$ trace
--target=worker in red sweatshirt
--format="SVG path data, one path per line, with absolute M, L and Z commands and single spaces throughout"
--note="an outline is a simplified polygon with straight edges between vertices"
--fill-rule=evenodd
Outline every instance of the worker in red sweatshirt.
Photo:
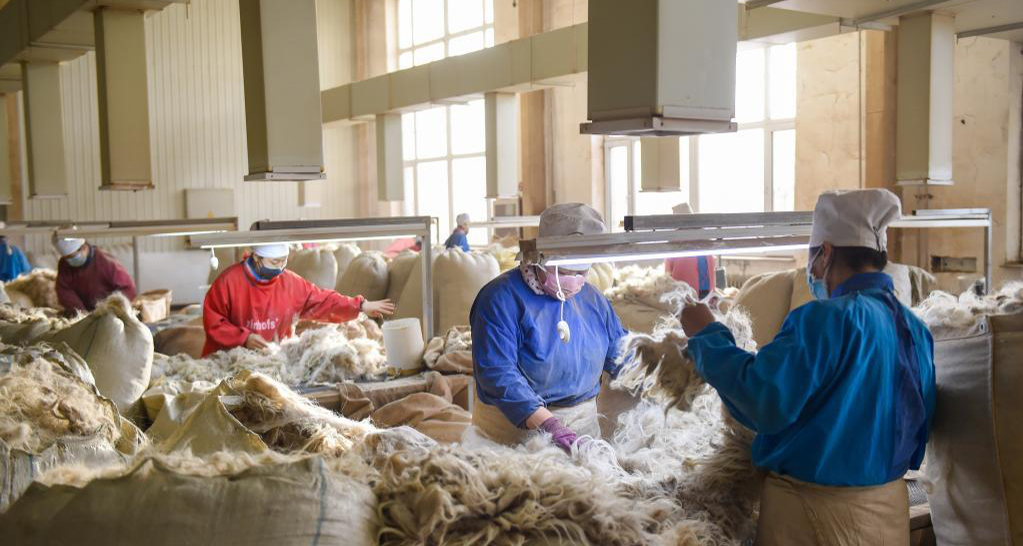
M 328 322 L 343 322 L 356 319 L 361 311 L 372 317 L 379 317 L 392 314 L 395 306 L 389 300 L 367 301 L 360 295 L 350 297 L 318 287 L 285 268 L 288 256 L 288 246 L 284 244 L 254 246 L 253 253 L 240 262 L 226 269 L 213 283 L 205 297 L 203 315 L 206 339 L 202 355 L 242 346 L 256 350 L 267 349 L 270 343 L 291 336 L 294 318 L 318 320 Z
M 96 304 L 115 292 L 119 292 L 129 299 L 133 299 L 136 294 L 136 286 L 134 281 L 121 264 L 100 249 L 89 244 L 82 238 L 61 238 L 55 236 L 53 243 L 60 256 L 57 269 L 56 290 L 59 302 L 69 316 L 79 311 L 90 312 L 95 309 Z

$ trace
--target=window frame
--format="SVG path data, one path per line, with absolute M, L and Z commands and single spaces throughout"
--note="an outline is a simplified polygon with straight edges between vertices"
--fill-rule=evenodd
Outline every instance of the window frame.
M 485 144 L 483 151 L 470 153 L 453 153 L 453 114 L 451 106 L 456 103 L 447 100 L 444 104 L 432 104 L 428 107 L 402 112 L 403 115 L 436 108 L 443 109 L 446 129 L 446 154 L 430 158 L 418 158 L 416 147 L 417 137 L 413 133 L 412 138 L 414 159 L 406 159 L 403 154 L 403 176 L 406 192 L 403 208 L 403 213 L 407 215 L 421 215 L 419 204 L 421 192 L 417 178 L 417 167 L 420 163 L 445 161 L 447 168 L 447 205 L 448 211 L 447 226 L 449 230 L 455 228 L 455 218 L 461 211 L 455 210 L 455 195 L 456 187 L 453 168 L 455 160 L 473 158 L 486 158 Z M 448 6 L 449 0 L 442 0 L 443 10 L 443 31 L 440 37 L 417 45 L 411 36 L 408 47 L 401 49 L 400 24 L 400 14 L 396 12 L 392 22 L 395 43 L 394 52 L 394 66 L 400 67 L 401 56 L 407 53 L 413 56 L 412 65 L 404 68 L 419 66 L 414 61 L 415 50 L 441 43 L 443 47 L 443 58 L 449 57 L 449 45 L 451 40 L 479 32 L 484 34 L 484 49 L 493 45 L 492 38 L 489 46 L 487 40 L 487 31 L 492 37 L 495 32 L 494 22 L 486 20 L 487 4 L 494 0 L 481 0 L 484 15 L 483 24 L 453 33 L 449 32 Z M 486 221 L 493 215 L 494 199 L 485 198 L 487 218 L 472 218 L 477 221 Z M 415 0 L 408 0 L 410 8 L 410 32 L 414 32 L 415 19 L 412 4 Z M 493 234 L 493 229 L 486 228 L 486 241 L 491 241 Z M 443 242 L 449 233 L 439 233 L 439 242 Z M 438 217 L 438 230 L 444 223 Z M 411 168 L 411 180 L 406 176 Z M 473 101 L 468 100 L 461 104 L 467 105 Z M 474 233 L 479 231 L 470 231 L 470 239 Z M 479 184 L 485 184 L 485 180 L 481 180 Z M 493 14 L 492 3 L 490 13 Z
M 764 119 L 756 121 L 737 123 L 737 131 L 756 129 L 763 129 L 764 141 L 764 212 L 774 212 L 774 136 L 776 131 L 796 130 L 795 117 L 772 119 L 770 109 L 770 75 L 771 71 L 770 56 L 770 47 L 776 44 L 755 44 L 751 47 L 757 49 L 765 56 L 764 85 Z M 607 136 L 604 143 L 605 162 L 604 171 L 606 184 L 605 193 L 605 205 L 608 216 L 612 217 L 612 199 L 610 154 L 612 148 L 625 145 L 632 146 L 628 155 L 628 190 L 627 215 L 637 215 L 636 206 L 641 188 L 641 182 L 635 168 L 637 162 L 638 148 L 632 144 L 640 141 L 640 137 L 620 136 Z M 665 138 L 688 138 L 688 202 L 695 212 L 705 212 L 699 210 L 700 177 L 699 172 L 699 157 L 700 135 L 685 137 L 661 137 Z

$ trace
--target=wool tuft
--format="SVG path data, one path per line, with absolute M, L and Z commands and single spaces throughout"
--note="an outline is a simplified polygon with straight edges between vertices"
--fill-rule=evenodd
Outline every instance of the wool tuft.
M 1016 281 L 1005 284 L 1001 289 L 991 295 L 981 296 L 969 289 L 958 296 L 942 291 L 934 291 L 912 311 L 925 323 L 934 335 L 942 338 L 975 334 L 981 332 L 985 326 L 984 317 L 994 315 L 1005 315 L 1023 312 L 1023 282 Z
M 61 309 L 56 291 L 56 284 L 57 272 L 51 269 L 43 268 L 37 268 L 6 283 L 3 288 L 23 293 L 31 300 L 34 307 L 44 307 L 54 309 Z

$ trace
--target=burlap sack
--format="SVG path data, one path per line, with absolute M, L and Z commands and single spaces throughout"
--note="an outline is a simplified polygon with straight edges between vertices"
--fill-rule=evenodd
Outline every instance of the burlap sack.
M 612 301 L 612 305 L 624 328 L 632 332 L 647 333 L 651 333 L 658 322 L 669 313 L 659 307 L 652 307 L 636 301 L 628 301 L 620 300 L 618 301 Z
M 469 312 L 479 290 L 499 275 L 499 268 L 496 259 L 489 254 L 476 252 L 465 253 L 460 249 L 449 249 L 439 253 L 434 266 L 434 295 L 437 302 L 435 306 L 435 331 L 443 332 L 454 326 L 469 325 Z
M 151 290 L 138 295 L 133 302 L 133 308 L 137 310 L 141 321 L 148 324 L 162 320 L 170 316 L 171 312 L 172 298 L 172 290 L 163 289 L 161 290 Z
M 0 321 L 0 341 L 13 345 L 24 345 L 50 332 L 52 328 L 51 323 L 46 320 L 35 320 L 27 322 L 17 323 Z
M 340 282 L 347 269 L 353 260 L 363 252 L 355 243 L 343 243 L 338 246 L 334 252 L 337 269 L 337 278 L 335 282 L 335 289 L 340 286 Z
M 935 340 L 935 360 L 937 395 L 930 442 L 927 447 L 924 474 L 929 485 L 927 489 L 935 535 L 938 543 L 944 545 L 1023 544 L 1023 399 L 1018 395 L 1023 384 L 1023 369 L 1020 365 L 1023 348 L 1023 314 L 990 317 L 982 333 L 964 337 Z
M 9 291 L 14 291 L 27 297 L 31 304 L 24 307 L 44 307 L 56 309 L 61 309 L 56 292 L 56 280 L 57 274 L 54 269 L 38 268 L 21 275 L 17 278 L 6 283 L 5 288 Z M 15 297 L 11 296 L 12 302 Z
M 386 262 L 381 252 L 365 252 L 356 257 L 346 269 L 336 288 L 341 294 L 352 297 L 360 295 L 371 301 L 383 299 L 386 295 L 388 287 L 388 271 Z
M 410 274 L 415 265 L 419 253 L 407 250 L 402 252 L 388 263 L 388 288 L 386 294 L 386 298 L 391 300 L 395 305 L 399 301 L 401 294 L 410 278 Z M 414 282 L 420 279 L 417 277 Z
M 154 348 L 155 352 L 170 356 L 181 354 L 187 354 L 195 358 L 200 358 L 205 341 L 205 329 L 201 326 L 188 325 L 169 328 L 158 331 L 154 336 Z
M 188 382 L 184 381 L 168 381 L 150 388 L 141 397 L 148 422 L 152 423 L 145 433 L 154 441 L 159 443 L 172 435 L 176 430 L 182 426 L 187 418 L 202 401 L 208 392 L 216 388 L 215 384 L 205 381 Z
M 66 436 L 40 450 L 32 452 L 15 448 L 0 439 L 0 513 L 4 512 L 30 485 L 37 476 L 46 471 L 65 464 L 77 464 L 94 467 L 123 462 L 133 455 L 147 443 L 143 434 L 129 421 L 121 417 L 111 401 L 101 397 L 95 387 L 93 377 L 85 362 L 66 346 L 62 344 L 51 346 L 40 344 L 25 348 L 5 348 L 0 356 L 0 374 L 5 373 L 12 361 L 19 361 L 25 358 L 41 358 L 58 365 L 64 374 L 87 385 L 95 395 L 96 406 L 109 420 L 119 424 L 120 436 L 113 441 L 101 434 L 90 436 Z
M 743 308 L 751 318 L 754 340 L 759 348 L 771 341 L 779 330 L 790 309 L 795 282 L 797 278 L 797 270 L 788 270 L 783 272 L 761 274 L 750 278 L 743 286 L 735 299 L 734 306 Z
M 219 544 L 285 546 L 341 544 L 364 545 L 376 544 L 374 514 L 376 499 L 368 485 L 333 469 L 321 457 L 311 456 L 263 466 L 255 466 L 237 473 L 203 471 L 213 476 L 180 470 L 157 459 L 145 459 L 123 476 L 94 479 L 83 487 L 32 485 L 19 502 L 0 518 L 0 534 L 8 544 L 144 544 L 150 546 L 193 544 Z
M 66 343 L 87 362 L 96 379 L 96 385 L 102 395 L 112 400 L 122 412 L 138 400 L 149 384 L 153 357 L 154 341 L 149 329 L 136 318 L 127 300 L 119 294 L 110 297 L 98 304 L 96 310 L 76 323 L 64 329 L 41 337 L 42 341 Z
M 32 299 L 22 292 L 14 289 L 5 287 L 6 293 L 11 304 L 19 307 L 26 308 L 34 307 Z
M 613 286 L 614 280 L 615 266 L 611 263 L 604 262 L 594 264 L 587 273 L 587 281 L 602 293 Z
M 422 301 L 423 295 L 421 278 L 422 256 L 421 252 L 417 257 L 399 297 L 395 312 L 392 319 L 409 318 L 423 318 Z M 435 250 L 431 255 L 434 264 L 439 252 Z M 434 288 L 434 308 L 438 301 L 436 288 Z M 435 274 L 433 287 L 437 286 Z M 435 324 L 435 331 L 440 331 Z
M 289 258 L 287 268 L 306 280 L 321 288 L 333 290 L 337 286 L 338 270 L 337 261 L 334 252 L 329 248 L 317 248 L 315 249 L 303 249 L 293 252 Z

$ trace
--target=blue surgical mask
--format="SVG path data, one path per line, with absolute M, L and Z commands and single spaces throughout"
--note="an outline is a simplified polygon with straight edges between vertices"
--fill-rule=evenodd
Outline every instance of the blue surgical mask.
M 812 267 L 816 259 L 820 256 L 823 251 L 823 247 L 811 257 L 807 267 L 807 281 L 810 292 L 815 299 L 819 301 L 829 300 L 830 294 L 825 279 L 818 279 L 813 276 Z M 825 270 L 825 277 L 827 272 L 827 267 Z
M 254 257 L 250 257 L 249 262 L 253 271 L 263 280 L 271 280 L 284 272 L 284 268 L 275 268 L 267 267 L 259 263 L 258 266 Z
M 83 266 L 86 262 L 88 258 L 88 254 L 77 254 L 70 257 L 66 258 L 67 263 L 71 266 L 77 268 Z

